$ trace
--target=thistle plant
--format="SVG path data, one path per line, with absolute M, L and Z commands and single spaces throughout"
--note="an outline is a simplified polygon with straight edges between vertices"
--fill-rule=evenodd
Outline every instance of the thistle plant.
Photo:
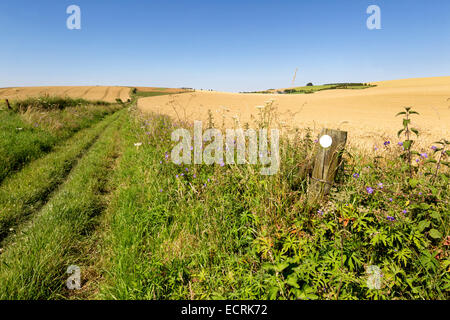
M 420 115 L 419 113 L 411 109 L 411 107 L 405 107 L 405 111 L 399 113 L 395 116 L 404 115 L 403 122 L 403 128 L 397 132 L 399 138 L 403 133 L 405 138 L 403 142 L 403 147 L 405 152 L 401 155 L 402 159 L 406 159 L 409 170 L 410 179 L 412 176 L 412 154 L 418 154 L 418 152 L 411 150 L 415 140 L 412 140 L 412 132 L 417 136 L 419 135 L 419 131 L 417 129 L 410 126 L 411 122 L 410 116 L 414 114 Z

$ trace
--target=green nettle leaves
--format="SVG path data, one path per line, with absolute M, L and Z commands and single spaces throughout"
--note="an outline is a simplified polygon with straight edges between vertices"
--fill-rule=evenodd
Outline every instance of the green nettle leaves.
M 412 152 L 411 148 L 414 142 L 411 138 L 411 133 L 413 133 L 417 136 L 419 135 L 419 131 L 415 128 L 410 128 L 411 121 L 410 116 L 414 114 L 420 115 L 419 113 L 411 109 L 411 107 L 405 107 L 405 111 L 399 112 L 396 116 L 404 115 L 403 122 L 403 128 L 398 131 L 398 137 L 400 137 L 403 133 L 405 137 L 405 141 L 403 141 L 404 154 L 402 154 L 402 158 L 407 160 L 410 177 L 412 177 L 412 167 L 411 163 L 413 151 Z

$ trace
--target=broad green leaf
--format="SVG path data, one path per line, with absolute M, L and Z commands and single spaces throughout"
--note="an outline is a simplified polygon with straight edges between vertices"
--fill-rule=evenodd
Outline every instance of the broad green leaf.
M 420 232 L 424 232 L 422 231 L 429 227 L 431 223 L 429 223 L 431 222 L 427 220 L 423 220 L 419 222 L 418 227 Z
M 439 239 L 442 238 L 442 233 L 436 229 L 431 229 L 429 233 L 430 236 L 435 239 Z
M 279 272 L 283 271 L 285 269 L 289 266 L 289 263 L 287 262 L 281 262 L 283 263 L 278 263 L 275 267 L 274 269 Z
M 436 211 L 432 211 L 430 215 L 433 219 L 439 220 L 440 218 L 440 216 L 439 212 Z

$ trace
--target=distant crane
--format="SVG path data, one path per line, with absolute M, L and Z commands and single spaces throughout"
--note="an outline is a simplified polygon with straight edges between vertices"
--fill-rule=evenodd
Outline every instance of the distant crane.
M 294 88 L 295 84 L 296 77 L 298 70 L 298 68 L 296 68 L 292 82 L 292 85 Z

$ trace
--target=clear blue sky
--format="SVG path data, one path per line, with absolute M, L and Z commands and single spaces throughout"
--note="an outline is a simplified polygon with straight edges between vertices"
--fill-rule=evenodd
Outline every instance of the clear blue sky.
M 392 79 L 450 75 L 450 0 L 444 0 L 308 0 L 276 1 L 254 0 L 199 1 L 155 0 L 42 0 L 38 1 L 2 0 L 0 4 L 0 87 L 42 85 L 118 85 L 210 88 L 218 90 L 239 91 L 290 86 L 295 69 L 299 68 L 296 84 L 342 82 L 366 82 Z M 382 30 L 368 30 L 366 26 L 366 8 L 373 3 L 381 7 Z M 66 9 L 71 3 L 81 7 L 81 30 L 68 30 Z

